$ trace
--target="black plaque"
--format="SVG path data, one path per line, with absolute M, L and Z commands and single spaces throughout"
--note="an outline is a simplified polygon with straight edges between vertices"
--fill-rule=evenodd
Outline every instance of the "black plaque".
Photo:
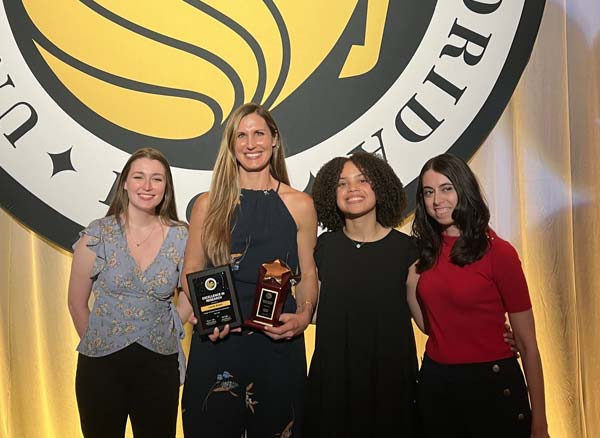
M 232 328 L 241 327 L 242 319 L 237 295 L 230 267 L 226 265 L 193 273 L 187 274 L 187 280 L 192 302 L 193 311 L 198 321 L 196 329 L 201 335 L 211 334 L 215 327 L 221 329 L 227 324 Z

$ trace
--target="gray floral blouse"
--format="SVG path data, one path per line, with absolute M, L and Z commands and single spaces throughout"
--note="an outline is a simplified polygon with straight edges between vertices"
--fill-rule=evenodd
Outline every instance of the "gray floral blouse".
M 185 360 L 180 340 L 184 335 L 183 327 L 173 302 L 174 289 L 178 286 L 188 232 L 184 225 L 171 226 L 158 254 L 145 271 L 140 270 L 128 249 L 124 229 L 112 215 L 94 221 L 86 228 L 80 232 L 80 237 L 84 234 L 88 235 L 88 247 L 97 254 L 91 275 L 93 281 L 92 290 L 94 301 L 86 331 L 77 348 L 82 355 L 93 357 L 101 357 L 120 350 L 136 342 L 152 351 L 162 354 L 179 353 L 179 367 L 181 384 L 185 375 Z

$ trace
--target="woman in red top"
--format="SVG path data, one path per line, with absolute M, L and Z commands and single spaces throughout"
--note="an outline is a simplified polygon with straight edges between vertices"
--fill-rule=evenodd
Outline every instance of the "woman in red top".
M 508 242 L 498 237 L 488 226 L 490 215 L 474 174 L 463 160 L 450 154 L 443 154 L 431 159 L 424 165 L 419 177 L 413 233 L 418 240 L 419 260 L 415 268 L 420 275 L 416 295 L 410 300 L 412 313 L 429 334 L 419 378 L 418 404 L 425 431 L 425 437 L 488 438 L 548 438 L 542 367 L 536 340 L 534 321 L 527 285 L 517 253 Z M 503 339 L 504 321 L 507 312 L 522 359 L 527 385 L 515 356 Z M 422 318 L 417 300 L 423 310 Z

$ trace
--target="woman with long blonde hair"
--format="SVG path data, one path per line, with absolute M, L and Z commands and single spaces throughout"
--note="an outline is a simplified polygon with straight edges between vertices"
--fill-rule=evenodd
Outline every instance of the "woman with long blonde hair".
M 286 262 L 294 272 L 301 271 L 301 280 L 295 288 L 295 298 L 289 293 L 278 327 L 265 326 L 264 331 L 216 329 L 206 339 L 194 334 L 190 351 L 187 378 L 182 401 L 184 430 L 187 437 L 232 437 L 301 436 L 306 368 L 303 333 L 311 320 L 317 293 L 316 269 L 313 258 L 317 227 L 316 216 L 311 197 L 289 186 L 281 134 L 269 112 L 260 105 L 249 103 L 236 109 L 227 122 L 213 173 L 210 191 L 200 196 L 195 203 L 190 220 L 190 232 L 182 275 L 214 266 L 232 264 L 242 315 L 247 317 L 254 302 L 256 284 L 261 264 L 276 259 Z

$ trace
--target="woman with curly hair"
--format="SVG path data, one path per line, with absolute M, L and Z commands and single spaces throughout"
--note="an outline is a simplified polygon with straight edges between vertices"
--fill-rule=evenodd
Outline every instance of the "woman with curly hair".
M 431 159 L 422 167 L 418 182 L 413 232 L 419 245 L 419 261 L 415 267 L 420 274 L 417 293 L 424 311 L 429 337 L 419 377 L 418 404 L 425 429 L 425 437 L 548 438 L 548 431 L 545 410 L 542 366 L 536 340 L 534 320 L 527 285 L 518 256 L 512 245 L 498 236 L 489 226 L 490 214 L 474 174 L 463 160 L 450 154 L 442 154 Z M 527 380 L 527 387 L 521 369 L 513 352 L 503 341 L 502 334 L 506 312 L 508 314 Z
M 417 250 L 412 238 L 394 229 L 401 223 L 406 202 L 402 184 L 388 163 L 371 154 L 357 153 L 351 156 L 335 158 L 324 165 L 317 175 L 312 192 L 319 223 L 329 231 L 319 235 L 315 255 L 321 286 L 317 317 L 316 343 L 308 380 L 305 425 L 305 437 L 374 437 L 387 436 L 390 430 L 396 430 L 396 436 L 407 438 L 416 437 L 415 384 L 417 373 L 416 349 L 407 298 L 407 279 L 409 268 L 417 260 Z

